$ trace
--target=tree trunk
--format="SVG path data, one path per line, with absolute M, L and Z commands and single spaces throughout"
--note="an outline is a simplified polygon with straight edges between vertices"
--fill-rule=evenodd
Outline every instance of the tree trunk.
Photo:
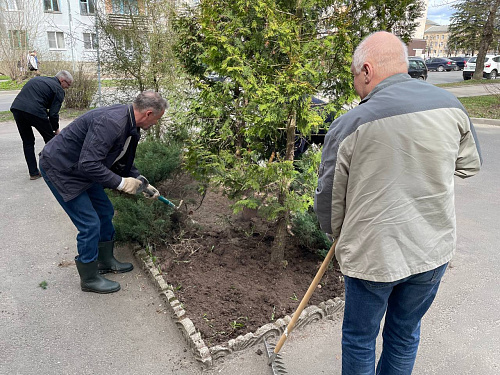
M 476 62 L 476 68 L 472 79 L 477 79 L 479 80 L 483 78 L 483 73 L 485 58 L 489 47 L 493 39 L 494 27 L 494 22 L 497 11 L 500 5 L 500 0 L 493 0 L 490 5 L 488 17 L 483 32 L 480 42 L 478 54 Z
M 271 263 L 276 264 L 282 263 L 284 260 L 284 251 L 287 241 L 287 228 L 289 220 L 290 212 L 286 210 L 278 217 L 277 224 L 277 229 L 276 234 L 271 251 Z M 286 153 L 285 160 L 290 161 L 294 161 L 294 151 L 296 127 L 296 111 L 294 108 L 287 124 L 287 132 Z M 283 185 L 278 197 L 278 201 L 281 206 L 285 206 L 286 194 L 290 186 L 290 181 L 284 181 Z

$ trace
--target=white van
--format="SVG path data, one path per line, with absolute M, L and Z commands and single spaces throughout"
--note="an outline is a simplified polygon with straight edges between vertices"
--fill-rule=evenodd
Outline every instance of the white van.
M 500 55 L 486 55 L 484 64 L 483 77 L 489 79 L 495 79 L 499 76 L 500 68 Z M 463 79 L 466 80 L 472 79 L 476 66 L 477 55 L 469 59 L 465 64 L 463 72 Z

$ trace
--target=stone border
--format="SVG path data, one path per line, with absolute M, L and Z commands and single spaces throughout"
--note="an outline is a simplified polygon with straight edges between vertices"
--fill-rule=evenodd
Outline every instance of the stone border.
M 500 126 L 500 120 L 498 119 L 479 118 L 471 118 L 472 123 L 475 124 L 480 124 L 491 125 Z
M 212 367 L 215 361 L 234 352 L 244 350 L 255 345 L 262 343 L 264 339 L 276 342 L 280 338 L 291 319 L 289 315 L 272 323 L 266 324 L 258 329 L 256 332 L 238 336 L 236 339 L 229 340 L 227 344 L 207 347 L 200 334 L 197 330 L 193 322 L 188 318 L 186 313 L 181 304 L 177 299 L 173 291 L 173 287 L 166 282 L 149 254 L 142 248 L 135 248 L 133 252 L 137 260 L 141 263 L 143 268 L 160 291 L 160 295 L 168 302 L 172 309 L 175 323 L 182 333 L 196 360 L 198 361 L 206 368 Z M 309 306 L 303 310 L 294 327 L 299 329 L 307 325 L 325 318 L 331 318 L 344 310 L 344 300 L 338 297 L 321 303 L 317 306 Z

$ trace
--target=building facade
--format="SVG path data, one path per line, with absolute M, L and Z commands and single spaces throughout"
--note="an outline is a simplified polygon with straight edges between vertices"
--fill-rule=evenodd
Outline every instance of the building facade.
M 38 58 L 42 66 L 44 61 L 60 61 L 73 62 L 73 69 L 81 62 L 95 62 L 96 58 L 98 36 L 96 30 L 96 17 L 104 15 L 108 18 L 113 18 L 117 23 L 128 14 L 147 14 L 143 0 L 0 0 L 0 60 L 22 60 L 29 50 L 37 50 Z M 180 6 L 181 1 L 172 0 L 173 6 Z M 188 0 L 186 4 L 193 5 L 199 1 L 193 0 Z
M 448 26 L 435 25 L 431 25 L 424 31 L 424 39 L 426 43 L 425 57 L 446 57 L 451 55 L 448 48 L 448 39 L 449 37 Z

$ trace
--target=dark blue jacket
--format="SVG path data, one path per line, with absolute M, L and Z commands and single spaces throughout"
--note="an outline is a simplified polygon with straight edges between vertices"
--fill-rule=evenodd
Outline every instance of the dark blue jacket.
M 140 135 L 139 130 L 136 126 L 132 105 L 114 105 L 93 110 L 88 112 L 75 120 L 67 126 L 56 136 L 46 144 L 40 155 L 40 164 L 49 179 L 66 202 L 73 199 L 90 187 L 94 183 L 98 183 L 107 188 L 116 189 L 119 185 L 122 177 L 136 177 L 140 174 L 131 161 L 126 168 L 118 174 L 111 170 L 113 165 L 120 154 L 128 137 L 132 137 L 136 145 Z M 127 154 L 123 157 L 133 161 L 135 154 L 135 148 L 129 146 Z
M 24 86 L 13 102 L 10 109 L 14 109 L 25 112 L 44 119 L 49 118 L 52 128 L 55 132 L 59 127 L 59 112 L 65 97 L 65 93 L 57 77 L 46 77 L 38 76 L 29 80 Z

